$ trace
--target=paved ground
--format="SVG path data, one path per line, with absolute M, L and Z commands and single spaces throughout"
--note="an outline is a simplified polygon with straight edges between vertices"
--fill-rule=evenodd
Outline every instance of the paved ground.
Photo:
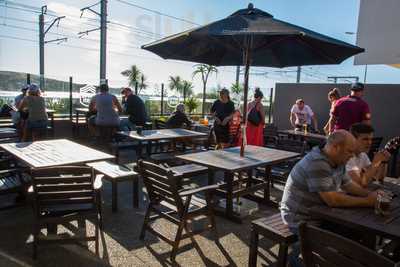
M 256 214 L 246 218 L 242 224 L 237 224 L 217 216 L 217 222 L 219 242 L 214 242 L 211 234 L 207 233 L 196 236 L 192 239 L 187 239 L 182 242 L 176 259 L 176 263 L 172 264 L 169 258 L 171 246 L 149 234 L 146 235 L 145 241 L 140 241 L 138 237 L 144 216 L 145 196 L 141 196 L 140 208 L 134 209 L 131 205 L 131 185 L 127 183 L 121 183 L 119 194 L 119 212 L 112 214 L 111 209 L 111 189 L 109 184 L 105 181 L 103 191 L 104 230 L 101 236 L 100 249 L 100 257 L 96 256 L 94 252 L 94 243 L 85 244 L 45 246 L 39 247 L 39 256 L 35 263 L 32 259 L 32 239 L 31 235 L 32 221 L 32 212 L 29 205 L 24 206 L 10 210 L 0 212 L 0 266 L 136 266 L 248 266 L 248 245 L 250 237 L 250 221 L 256 218 L 276 213 L 276 209 L 261 205 L 259 210 Z M 277 246 L 273 246 L 268 240 L 262 239 L 260 243 L 260 250 L 258 262 L 259 266 L 272 266 L 275 261 L 277 252 Z M 176 226 L 160 220 L 156 226 L 172 236 L 175 232 Z M 93 224 L 86 222 L 86 231 L 91 235 L 94 230 Z M 76 232 L 76 227 L 70 226 L 70 230 L 60 227 L 58 232 Z M 10 199 L 1 199 L 2 203 Z

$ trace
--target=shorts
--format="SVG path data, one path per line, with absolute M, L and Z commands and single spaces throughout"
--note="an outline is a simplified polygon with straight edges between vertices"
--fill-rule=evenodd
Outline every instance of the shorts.
M 229 143 L 230 141 L 229 129 L 229 125 L 221 126 L 223 125 L 214 125 L 214 131 L 216 138 L 217 143 Z
M 46 129 L 47 127 L 48 121 L 46 120 L 41 120 L 33 121 L 27 120 L 26 124 L 26 128 L 29 129 Z

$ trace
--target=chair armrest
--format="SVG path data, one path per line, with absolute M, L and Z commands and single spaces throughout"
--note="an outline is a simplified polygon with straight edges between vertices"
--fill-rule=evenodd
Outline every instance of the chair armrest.
M 214 191 L 219 188 L 219 185 L 209 185 L 207 186 L 202 187 L 186 190 L 181 192 L 178 194 L 182 197 L 185 197 L 191 195 L 202 192 L 213 191 Z
M 34 187 L 33 186 L 29 186 L 29 188 L 27 190 L 28 194 L 30 194 L 34 193 Z
M 104 176 L 103 174 L 100 174 L 96 175 L 94 183 L 94 189 L 96 190 L 100 190 L 102 187 L 102 179 Z
M 11 168 L 13 169 L 0 170 L 0 175 L 6 174 L 9 173 L 17 173 L 19 170 L 16 168 Z

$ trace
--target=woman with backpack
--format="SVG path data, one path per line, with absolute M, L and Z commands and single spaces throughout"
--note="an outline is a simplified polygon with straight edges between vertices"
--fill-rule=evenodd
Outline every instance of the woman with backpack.
M 265 113 L 264 108 L 261 102 L 263 97 L 263 93 L 261 92 L 260 88 L 256 88 L 254 95 L 254 100 L 248 104 L 247 114 L 246 137 L 246 145 L 263 146 L 264 144 L 264 133 L 265 117 Z

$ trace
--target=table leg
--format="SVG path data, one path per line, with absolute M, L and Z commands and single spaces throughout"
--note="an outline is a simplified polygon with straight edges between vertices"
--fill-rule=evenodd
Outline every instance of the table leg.
M 151 155 L 152 145 L 151 141 L 148 141 L 146 147 L 146 152 L 148 159 Z
M 266 203 L 270 202 L 270 193 L 271 177 L 270 178 L 271 170 L 271 165 L 270 167 L 269 165 L 265 167 L 265 176 L 264 178 L 267 183 L 267 188 L 264 189 L 264 199 Z
M 213 185 L 214 183 L 214 177 L 215 173 L 214 170 L 213 170 L 209 168 L 208 171 L 208 185 Z
M 234 217 L 233 214 L 233 182 L 234 174 L 231 172 L 225 172 L 224 175 L 224 181 L 226 184 L 226 211 L 225 211 L 227 218 L 231 218 Z
M 133 207 L 137 208 L 139 205 L 139 184 L 138 179 L 139 178 L 135 177 L 133 179 L 133 193 L 132 191 L 133 197 Z
M 142 158 L 142 142 L 140 141 L 139 140 L 138 145 L 136 149 L 136 160 L 138 160 Z
M 252 227 L 251 234 L 250 248 L 249 259 L 249 267 L 256 267 L 257 263 L 258 242 L 259 240 L 258 232 L 253 228 Z
M 118 209 L 118 190 L 117 186 L 118 186 L 116 182 L 114 181 L 112 181 L 112 212 L 116 212 Z

